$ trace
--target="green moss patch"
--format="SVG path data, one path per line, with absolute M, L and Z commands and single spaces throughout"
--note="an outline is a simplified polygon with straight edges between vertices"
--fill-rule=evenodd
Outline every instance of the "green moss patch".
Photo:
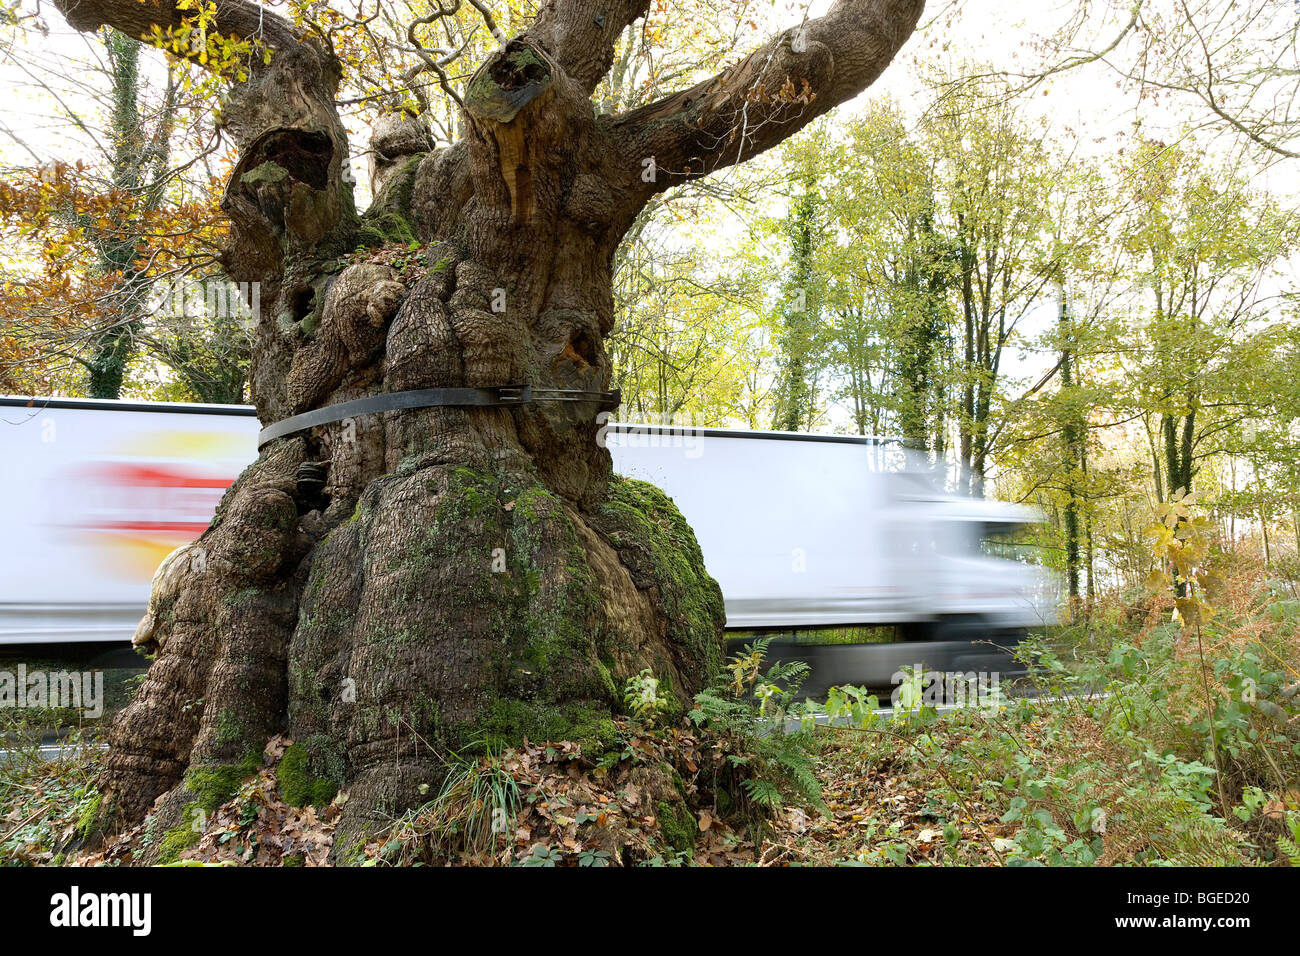
M 492 749 L 518 744 L 526 740 L 535 743 L 569 741 L 578 744 L 585 756 L 595 758 L 614 747 L 617 741 L 617 728 L 609 711 L 597 706 L 573 705 L 562 706 L 507 698 L 502 698 L 495 701 L 484 718 L 476 723 L 478 736 Z M 465 727 L 463 733 L 474 733 L 473 728 Z
M 102 798 L 100 794 L 95 794 L 82 810 L 78 818 L 76 829 L 79 836 L 84 839 L 90 835 L 98 818 Z
M 377 247 L 395 243 L 407 244 L 418 241 L 415 226 L 408 213 L 412 206 L 415 175 L 424 154 L 417 154 L 406 161 L 387 183 L 365 214 L 361 217 L 356 237 L 358 244 L 370 247 Z
M 657 805 L 657 821 L 665 842 L 679 852 L 692 856 L 698 834 L 698 825 L 696 819 L 684 802 L 671 803 L 667 801 L 660 801 Z
M 185 773 L 185 787 L 195 798 L 195 805 L 207 812 L 212 812 L 235 796 L 243 781 L 256 774 L 261 764 L 260 755 L 251 753 L 238 764 L 224 764 L 192 765 Z
M 669 634 L 684 647 L 686 659 L 696 662 L 704 685 L 720 672 L 726 652 L 722 633 L 725 617 L 721 590 L 705 569 L 703 557 L 693 532 L 671 499 L 653 484 L 614 475 L 610 482 L 607 497 L 596 516 L 599 528 L 618 551 L 639 589 L 657 588 L 661 607 L 670 622 Z M 673 688 L 679 695 L 692 692 L 690 688 Z
M 160 842 L 156 861 L 160 864 L 168 864 L 178 860 L 184 851 L 196 845 L 203 835 L 194 825 L 195 813 L 200 807 L 196 802 L 185 805 L 181 815 L 183 822 L 167 831 Z
M 328 805 L 338 792 L 338 784 L 330 778 L 313 776 L 309 768 L 310 761 L 307 747 L 295 743 L 286 749 L 276 770 L 279 793 L 287 804 L 297 807 L 309 805 L 320 807 Z

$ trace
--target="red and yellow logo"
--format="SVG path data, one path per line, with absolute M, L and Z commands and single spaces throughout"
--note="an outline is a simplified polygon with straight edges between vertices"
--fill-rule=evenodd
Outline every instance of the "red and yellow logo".
M 251 455 L 248 438 L 232 434 L 170 431 L 158 431 L 123 438 L 117 447 L 107 447 L 64 473 L 60 525 L 77 536 L 83 545 L 93 549 L 104 572 L 120 579 L 148 581 L 163 558 L 174 549 L 195 539 L 207 528 L 221 499 Z

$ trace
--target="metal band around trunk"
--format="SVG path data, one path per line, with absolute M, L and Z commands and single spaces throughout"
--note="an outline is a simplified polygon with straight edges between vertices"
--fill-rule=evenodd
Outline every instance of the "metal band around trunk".
M 414 390 L 373 396 L 349 401 L 317 409 L 276 422 L 262 429 L 258 438 L 259 450 L 271 441 L 307 429 L 357 416 L 406 409 L 440 406 L 467 407 L 496 407 L 528 404 L 537 401 L 595 402 L 602 408 L 616 408 L 622 399 L 618 389 L 610 392 L 550 389 L 533 389 L 529 384 L 473 388 L 441 388 Z

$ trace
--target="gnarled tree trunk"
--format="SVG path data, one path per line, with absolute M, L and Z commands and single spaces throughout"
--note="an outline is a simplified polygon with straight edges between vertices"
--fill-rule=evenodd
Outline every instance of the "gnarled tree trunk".
M 161 572 L 139 638 L 159 650 L 143 687 L 111 729 L 100 828 L 136 821 L 156 805 L 164 826 L 188 826 L 187 813 L 228 796 L 270 735 L 285 730 L 301 744 L 319 792 L 347 786 L 340 851 L 441 777 L 439 755 L 476 739 L 575 739 L 597 748 L 609 741 L 622 680 L 648 666 L 685 704 L 721 658 L 722 605 L 691 533 L 669 500 L 649 486 L 612 477 L 592 401 L 482 408 L 430 407 L 360 416 L 273 440 L 232 487 L 203 538 Z M 537 388 L 604 390 L 611 378 L 603 341 L 612 326 L 611 261 L 623 233 L 652 194 L 765 150 L 875 80 L 913 29 L 924 0 L 840 0 L 826 17 L 787 32 L 710 81 L 626 115 L 596 116 L 590 95 L 611 63 L 615 39 L 648 8 L 648 0 L 551 0 L 531 27 L 484 62 L 463 92 L 466 138 L 445 149 L 430 149 L 412 123 L 393 120 L 375 132 L 381 188 L 367 213 L 356 215 L 346 174 L 347 142 L 333 102 L 339 68 L 314 40 L 247 0 L 218 0 L 221 32 L 262 39 L 273 55 L 233 89 L 223 114 L 242 155 L 224 201 L 233 226 L 227 264 L 234 280 L 260 282 L 262 311 L 255 335 L 252 393 L 263 424 L 356 398 L 423 388 L 530 384 Z M 56 0 L 71 24 L 85 30 L 108 24 L 135 36 L 182 22 L 170 0 Z

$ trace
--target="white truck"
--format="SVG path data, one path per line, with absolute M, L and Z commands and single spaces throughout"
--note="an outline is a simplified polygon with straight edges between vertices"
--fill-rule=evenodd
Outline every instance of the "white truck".
M 1054 621 L 1051 578 L 1038 566 L 983 554 L 981 541 L 1039 518 L 1030 508 L 947 495 L 922 467 L 894 446 L 866 438 L 606 423 L 599 428 L 618 472 L 658 484 L 673 498 L 698 536 L 707 567 L 723 589 L 729 631 L 783 630 L 846 625 L 896 624 L 920 639 L 943 639 L 1017 632 Z M 255 454 L 259 423 L 252 407 L 0 397 L 0 644 L 127 642 L 146 606 L 151 575 L 165 555 L 204 530 L 223 492 Z

